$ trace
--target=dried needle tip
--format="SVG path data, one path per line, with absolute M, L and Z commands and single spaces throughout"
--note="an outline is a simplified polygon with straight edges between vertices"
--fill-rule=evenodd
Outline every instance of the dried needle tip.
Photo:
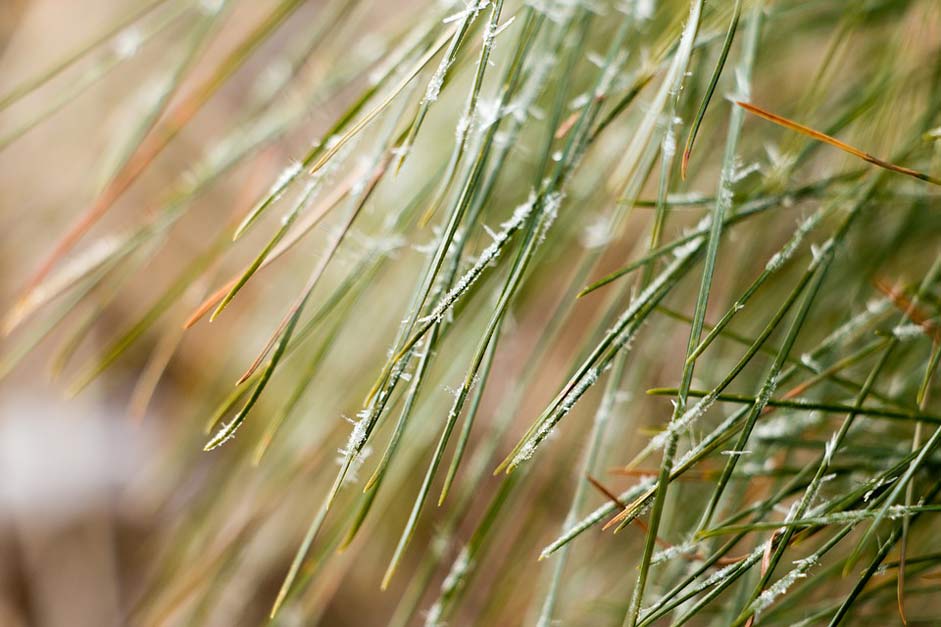
M 766 110 L 756 105 L 736 100 L 735 104 L 749 112 L 781 126 L 800 133 L 817 140 L 833 146 L 867 162 L 887 170 L 902 174 L 937 185 L 941 186 L 941 179 L 936 178 L 918 171 L 891 163 L 883 160 L 831 136 L 794 121 Z

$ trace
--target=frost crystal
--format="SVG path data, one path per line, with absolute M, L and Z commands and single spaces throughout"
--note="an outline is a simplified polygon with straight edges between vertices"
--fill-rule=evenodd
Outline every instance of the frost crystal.
M 140 48 L 143 41 L 143 38 L 139 29 L 131 27 L 118 34 L 114 41 L 114 50 L 120 59 L 127 59 L 134 56 Z
M 360 451 L 366 439 L 367 435 L 366 430 L 372 412 L 368 409 L 363 409 L 356 413 L 357 419 L 355 421 L 347 419 L 353 426 L 348 439 L 346 447 L 342 449 L 338 449 L 338 453 L 345 457 Z
M 463 546 L 453 564 L 448 574 L 442 584 L 442 592 L 448 592 L 453 590 L 467 572 L 471 564 L 469 551 L 467 546 Z
M 662 144 L 662 149 L 664 160 L 670 160 L 676 154 L 676 138 L 672 125 L 670 130 L 665 133 Z
M 472 2 L 466 5 L 464 9 L 443 19 L 443 23 L 449 23 L 468 18 L 472 19 L 476 18 L 480 11 L 486 8 L 490 4 L 489 0 L 483 0 L 479 2 Z
M 620 53 L 611 64 L 604 68 L 604 70 L 595 90 L 594 95 L 595 99 L 601 99 L 608 91 L 614 79 L 618 74 L 622 65 L 626 58 L 626 53 Z
M 401 249 L 408 242 L 403 236 L 398 234 L 390 235 L 368 236 L 362 237 L 362 242 L 368 250 L 381 255 L 389 255 Z
M 776 599 L 785 593 L 793 584 L 807 576 L 807 571 L 816 564 L 817 560 L 816 556 L 811 556 L 793 563 L 797 566 L 760 594 L 758 598 L 752 604 L 751 609 L 757 614 L 768 608 Z
M 208 15 L 214 15 L 220 11 L 225 3 L 225 0 L 200 0 L 199 5 L 199 9 L 204 13 Z
M 275 197 L 280 196 L 286 188 L 296 177 L 300 172 L 302 168 L 301 162 L 297 161 L 292 161 L 281 173 L 269 190 L 268 195 Z
M 596 52 L 591 51 L 586 54 L 587 60 L 592 64 L 599 68 L 603 67 L 604 63 L 604 57 Z
M 824 462 L 828 467 L 831 463 L 833 454 L 835 453 L 837 446 L 837 440 L 836 438 L 838 434 L 834 434 L 827 442 L 825 446 Z
M 591 368 L 572 390 L 568 394 L 563 401 L 560 409 L 564 413 L 568 413 L 573 408 L 575 404 L 588 389 L 597 382 L 599 372 L 597 368 Z
M 809 353 L 803 353 L 800 357 L 801 364 L 802 363 L 813 371 L 819 373 L 823 368 L 821 364 Z
M 820 213 L 815 215 L 803 221 L 794 233 L 794 235 L 783 248 L 774 254 L 765 266 L 765 270 L 769 272 L 776 272 L 792 257 L 809 231 L 816 226 L 820 218 Z
M 430 103 L 436 101 L 440 95 L 440 91 L 443 85 L 444 79 L 451 64 L 450 60 L 447 57 L 442 59 L 432 76 L 426 88 L 424 99 L 424 103 Z
M 518 206 L 509 220 L 501 224 L 502 229 L 499 233 L 491 234 L 493 241 L 488 247 L 483 250 L 477 260 L 468 271 L 464 273 L 429 314 L 421 319 L 421 323 L 437 319 L 441 320 L 443 316 L 466 290 L 479 278 L 485 268 L 491 264 L 500 254 L 505 243 L 522 225 L 532 212 L 534 206 L 535 196 L 531 195 L 528 201 Z
M 661 550 L 654 554 L 651 559 L 651 564 L 653 565 L 671 560 L 681 556 L 694 556 L 696 552 L 696 543 L 692 541 L 688 541 Z
M 527 0 L 526 4 L 530 6 L 535 10 L 545 15 L 550 20 L 555 23 L 559 24 L 563 23 L 572 10 L 567 6 L 569 2 L 558 2 L 551 0 Z
M 857 331 L 870 321 L 872 317 L 877 316 L 885 311 L 890 306 L 890 300 L 887 298 L 873 299 L 867 303 L 865 311 L 855 316 L 828 336 L 821 344 L 821 346 L 830 346 L 842 340 Z
M 759 393 L 757 401 L 757 406 L 761 408 L 765 407 L 776 389 L 778 380 L 777 374 L 775 373 L 768 378 Z
M 716 397 L 714 394 L 710 393 L 698 401 L 693 407 L 688 409 L 678 418 L 670 423 L 666 429 L 652 438 L 648 448 L 652 450 L 657 450 L 661 449 L 674 437 L 678 436 L 706 413 L 715 401 Z
M 486 45 L 492 45 L 494 39 L 509 27 L 515 21 L 515 16 L 511 16 L 510 18 L 500 25 L 491 30 L 489 24 L 485 33 L 485 38 L 484 40 Z
M 819 423 L 821 416 L 818 412 L 811 412 L 806 414 L 802 413 L 784 415 L 765 420 L 757 425 L 753 433 L 753 437 L 760 441 L 774 440 L 802 433 L 806 429 Z
M 759 163 L 755 162 L 747 166 L 741 167 L 736 167 L 730 178 L 731 182 L 736 183 L 746 178 L 753 173 L 760 171 L 761 167 Z
M 734 194 L 731 188 L 728 184 L 722 184 L 720 187 L 718 197 L 718 205 L 722 208 L 723 214 L 732 206 L 734 198 Z
M 696 446 L 685 453 L 675 465 L 677 467 L 685 465 L 689 463 L 691 459 L 703 452 L 707 446 L 714 442 L 713 436 L 708 436 Z M 729 429 L 736 421 L 737 414 L 733 413 L 724 420 L 712 433 L 722 433 Z
M 467 132 L 471 125 L 474 116 L 473 113 L 470 115 L 463 115 L 458 119 L 455 130 L 455 134 L 458 142 L 462 142 L 467 133 Z
M 591 95 L 587 93 L 583 93 L 573 99 L 569 104 L 569 108 L 572 110 L 577 110 L 581 109 L 591 101 Z
M 497 122 L 500 118 L 502 114 L 501 103 L 501 99 L 496 98 L 492 99 L 480 99 L 477 104 L 476 109 L 476 118 L 478 121 L 478 126 L 480 130 L 485 130 Z
M 896 339 L 903 341 L 912 339 L 920 336 L 924 334 L 924 328 L 918 324 L 907 324 L 905 325 L 900 325 L 895 327 L 892 332 Z
M 654 4 L 654 0 L 635 0 L 634 5 L 634 16 L 639 21 L 647 21 L 653 18 L 655 9 Z
M 459 553 L 441 586 L 441 593 L 439 598 L 425 614 L 425 627 L 437 627 L 443 624 L 441 622 L 442 604 L 441 599 L 451 594 L 464 578 L 472 565 L 468 548 L 464 546 Z
M 884 485 L 889 484 L 895 481 L 897 477 L 892 477 L 885 479 L 881 479 L 875 483 L 875 485 L 864 494 L 863 498 L 864 502 L 868 502 L 873 495 L 878 489 Z
M 428 242 L 413 244 L 412 249 L 420 254 L 428 256 L 432 255 L 436 251 L 439 241 L 438 233 L 434 235 L 436 236 Z
M 822 244 L 823 245 L 818 246 L 814 244 L 811 244 L 811 249 L 812 257 L 811 268 L 816 267 L 830 252 L 834 245 L 834 241 L 831 237 Z
M 600 216 L 592 222 L 584 229 L 580 238 L 580 242 L 584 248 L 590 250 L 603 247 L 608 244 L 611 238 L 611 228 L 608 220 Z
M 747 101 L 751 100 L 751 96 L 750 81 L 746 72 L 740 66 L 735 68 L 735 93 L 729 97 L 734 100 Z
M 866 303 L 866 312 L 873 314 L 877 314 L 882 312 L 887 304 L 888 300 L 883 298 L 884 299 L 874 299 Z
M 531 458 L 539 444 L 550 435 L 554 427 L 563 416 L 570 412 L 580 397 L 597 381 L 599 373 L 598 368 L 590 368 L 587 372 L 565 396 L 560 404 L 559 409 L 551 416 L 543 421 L 536 433 L 528 439 L 513 458 L 511 465 L 516 466 L 523 462 L 527 461 Z
M 703 237 L 696 237 L 681 245 L 673 249 L 673 254 L 676 259 L 683 259 L 691 255 L 696 252 L 703 242 Z
M 909 508 L 903 505 L 892 505 L 888 510 L 888 517 L 893 520 L 896 520 L 904 517 L 910 513 Z
M 560 192 L 553 192 L 546 197 L 544 201 L 542 210 L 543 214 L 543 220 L 539 234 L 540 242 L 544 240 L 545 236 L 557 217 L 559 207 L 565 196 Z
M 253 91 L 257 97 L 262 98 L 273 96 L 292 76 L 292 66 L 290 62 L 284 59 L 280 59 L 269 65 L 259 76 L 256 80 L 253 86 Z
M 351 462 L 346 474 L 343 479 L 343 483 L 348 484 L 356 483 L 358 479 L 358 473 L 366 459 L 372 454 L 372 447 L 366 445 L 359 454 L 355 455 Z M 346 460 L 346 455 L 342 454 L 337 457 L 337 463 L 342 466 Z
M 717 570 L 700 585 L 697 588 L 701 590 L 709 588 L 727 578 L 732 571 L 738 568 L 741 564 L 734 563 Z M 760 545 L 747 556 L 746 562 L 759 558 L 767 550 L 768 543 L 766 542 Z
M 704 232 L 708 230 L 711 226 L 712 222 L 712 213 L 705 215 L 696 226 L 694 229 L 695 232 Z
M 424 623 L 425 627 L 439 627 L 441 624 L 440 620 L 442 611 L 442 605 L 440 601 L 436 601 L 432 606 L 425 614 L 425 621 Z

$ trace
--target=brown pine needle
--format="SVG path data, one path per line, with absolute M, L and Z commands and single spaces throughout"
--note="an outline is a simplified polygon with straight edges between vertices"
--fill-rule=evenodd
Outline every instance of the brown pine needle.
M 935 323 L 931 320 L 931 316 L 922 309 L 907 296 L 902 289 L 897 288 L 886 281 L 882 279 L 877 278 L 874 282 L 875 287 L 891 300 L 898 310 L 914 324 L 920 326 L 926 335 L 933 337 L 936 341 L 941 340 L 941 335 Z
M 612 492 L 591 475 L 585 475 L 588 482 L 621 509 L 625 509 L 626 505 Z M 720 566 L 730 565 L 744 560 L 747 556 L 735 556 L 731 557 L 723 557 L 716 560 L 715 565 Z M 676 546 L 658 536 L 654 539 L 657 545 L 664 549 L 670 549 Z M 631 522 L 637 526 L 646 534 L 648 530 L 649 526 L 637 517 Z M 705 558 L 700 552 L 682 555 L 689 560 L 704 560 Z
M 941 179 L 936 178 L 915 170 L 887 162 L 831 136 L 794 121 L 770 112 L 753 104 L 740 101 L 734 101 L 739 106 L 753 114 L 791 130 L 801 133 L 819 141 L 829 144 L 867 162 L 885 169 L 902 174 L 937 185 L 941 186 Z
M 621 509 L 624 509 L 626 506 L 614 493 L 609 490 L 599 481 L 591 475 L 586 475 L 586 479 L 590 482 L 589 483 Z
M 334 252 L 339 245 L 342 238 L 338 238 L 333 243 L 330 250 L 325 256 L 322 263 L 310 278 L 308 283 L 303 289 L 300 297 L 295 300 L 263 348 L 249 367 L 237 381 L 235 385 L 240 385 L 251 377 L 274 346 L 294 317 L 303 306 L 314 286 L 320 278 Z M 358 207 L 347 224 L 344 232 L 349 229 L 352 224 L 352 219 L 370 196 L 385 172 L 392 158 L 391 151 L 373 171 L 359 202 Z
M 569 115 L 558 127 L 553 137 L 558 140 L 564 138 L 575 125 L 582 113 L 581 107 Z M 595 95 L 593 99 L 597 105 L 605 100 L 605 95 Z
M 591 475 L 585 475 L 590 484 L 603 494 L 617 506 L 623 510 L 626 506 L 617 496 Z M 654 539 L 658 546 L 665 549 L 671 548 L 673 545 L 658 536 Z M 648 526 L 637 517 L 632 522 L 636 525 L 646 534 L 648 530 Z
M 358 167 L 353 169 L 347 177 L 322 199 L 318 205 L 308 211 L 305 217 L 301 218 L 292 230 L 267 257 L 257 269 L 262 270 L 278 259 L 291 249 L 330 211 L 344 199 L 363 172 L 363 168 Z M 184 329 L 192 327 L 221 301 L 237 283 L 244 272 L 243 270 L 237 273 L 208 297 L 194 310 L 183 324 Z
M 763 553 L 761 562 L 760 571 L 761 577 L 764 577 L 767 573 L 770 566 L 771 558 L 777 542 L 783 533 L 783 529 L 779 529 L 774 532 Z M 745 624 L 745 627 L 752 627 L 756 618 L 756 614 L 751 612 Z
M 226 83 L 228 79 L 287 17 L 303 4 L 300 0 L 294 0 L 278 6 L 220 63 L 211 75 L 189 93 L 152 128 L 126 162 L 108 183 L 89 208 L 79 216 L 59 239 L 28 280 L 23 291 L 24 296 L 29 294 L 74 247 L 82 238 L 116 203 L 183 129 L 203 108 L 214 94 Z

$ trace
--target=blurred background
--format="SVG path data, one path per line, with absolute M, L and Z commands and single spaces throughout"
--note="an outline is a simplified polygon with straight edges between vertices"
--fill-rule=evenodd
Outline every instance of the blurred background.
M 320 0 L 1 0 L 0 22 L 0 305 L 5 315 L 0 378 L 0 626 L 264 625 L 300 542 L 333 481 L 361 405 L 389 356 L 458 187 L 449 188 L 428 226 L 421 223 L 454 151 L 490 8 L 435 1 L 355 2 Z M 276 624 L 349 626 L 434 623 L 443 606 L 450 625 L 536 624 L 556 564 L 539 553 L 571 524 L 612 499 L 586 482 L 584 462 L 603 394 L 614 405 L 589 470 L 617 494 L 656 474 L 655 458 L 626 475 L 608 472 L 629 462 L 670 418 L 671 404 L 644 391 L 679 381 L 701 269 L 686 275 L 642 330 L 614 392 L 594 384 L 516 480 L 491 475 L 637 291 L 615 284 L 576 301 L 577 289 L 647 253 L 666 133 L 681 144 L 711 75 L 730 16 L 730 6 L 708 8 L 676 110 L 650 113 L 688 11 L 688 2 L 547 2 L 531 3 L 548 16 L 512 112 L 497 110 L 505 160 L 489 169 L 494 184 L 467 236 L 459 277 L 539 183 L 545 142 L 556 162 L 566 136 L 547 121 L 559 96 L 569 128 L 590 98 L 621 19 L 633 24 L 602 112 L 636 86 L 635 96 L 572 167 L 558 216 L 509 308 L 479 397 L 463 463 L 444 504 L 436 504 L 454 439 L 388 590 L 379 590 L 446 418 L 517 251 L 504 251 L 452 310 L 384 480 L 363 510 L 362 486 L 381 460 L 406 396 L 404 383 L 358 463 L 306 559 Z M 750 88 L 752 100 L 888 157 L 922 133 L 941 37 L 941 12 L 935 1 L 804 2 L 743 3 L 766 16 Z M 865 340 L 897 310 L 879 283 L 910 290 L 935 260 L 941 223 L 936 190 L 903 178 L 891 181 L 844 246 L 793 354 L 810 351 L 854 315 L 872 310 Z M 644 536 L 637 526 L 613 536 L 596 525 L 573 541 L 555 614 L 563 625 L 619 625 L 628 605 Z M 755 117 L 747 117 L 737 159 L 736 204 L 869 167 Z M 847 190 L 838 187 L 787 199 L 726 233 L 706 319 L 717 321 L 805 217 Z M 703 125 L 686 181 L 672 168 L 666 175 L 673 202 L 663 242 L 688 234 L 714 204 L 733 94 L 743 87 L 733 68 L 743 53 L 740 32 Z M 237 389 L 233 385 L 254 363 L 322 260 L 327 260 L 286 355 L 233 439 L 206 453 L 203 446 L 245 403 L 263 368 Z M 390 93 L 395 98 L 303 186 L 297 181 L 234 243 L 233 229 L 314 146 L 331 146 L 351 125 L 332 127 L 348 113 L 360 120 Z M 427 95 L 446 45 L 397 90 L 424 51 L 472 12 L 479 13 L 400 169 L 394 152 Z M 780 278 L 731 325 L 740 336 L 755 337 L 778 305 L 846 208 L 838 202 Z M 479 98 L 492 107 L 523 31 L 529 4 L 507 1 Z M 810 458 L 768 444 L 767 461 L 742 470 L 736 504 L 764 498 L 776 476 Z M 864 449 L 892 438 L 908 447 L 910 425 L 879 425 L 853 439 L 852 467 L 827 489 L 833 495 L 868 478 Z M 900 355 L 877 391 L 911 408 L 930 341 Z M 671 492 L 662 535 L 678 544 L 709 491 L 693 477 Z M 201 304 L 243 273 L 284 225 L 293 228 L 212 324 Z M 733 366 L 743 346 L 724 337 L 696 373 L 693 388 L 709 388 Z M 560 34 L 557 58 L 547 51 L 572 11 L 587 23 L 572 72 L 562 72 L 570 40 Z M 915 582 L 909 613 L 938 625 L 936 579 Z M 857 624 L 894 624 L 898 617 L 891 594 L 862 607 Z M 464 177 L 487 129 L 478 110 L 457 174 Z M 823 606 L 853 585 L 850 579 L 805 592 L 807 607 Z M 742 389 L 755 393 L 770 358 L 765 354 L 741 376 Z M 918 168 L 939 172 L 932 136 L 918 144 Z M 801 437 L 823 443 L 829 429 L 822 418 Z M 819 398 L 846 401 L 848 392 L 825 382 Z M 342 230 L 364 188 L 369 192 L 352 229 Z M 690 624 L 728 624 L 718 607 Z M 648 118 L 656 122 L 646 143 L 630 144 Z M 865 362 L 847 367 L 846 376 L 858 382 L 869 372 Z M 853 338 L 824 359 L 830 364 L 851 351 Z M 674 574 L 664 570 L 651 588 L 661 594 Z M 701 471 L 719 470 L 726 459 L 716 454 Z M 461 549 L 481 546 L 468 568 Z M 925 318 L 934 318 L 939 301 L 928 298 Z M 802 610 L 792 607 L 776 618 L 787 623 Z M 360 530 L 341 553 L 351 523 Z M 746 539 L 732 554 L 756 547 Z

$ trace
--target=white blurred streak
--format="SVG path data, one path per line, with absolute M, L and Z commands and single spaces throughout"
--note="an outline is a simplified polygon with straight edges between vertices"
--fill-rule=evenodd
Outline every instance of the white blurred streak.
M 104 407 L 78 402 L 55 401 L 37 390 L 23 391 L 0 405 L 0 528 L 11 529 L 23 573 L 35 624 L 54 627 L 91 627 L 122 624 L 121 587 L 115 545 L 115 516 L 132 501 L 139 506 L 135 485 L 147 466 L 146 432 Z
M 145 450 L 143 431 L 103 408 L 83 406 L 78 403 L 57 402 L 36 399 L 16 399 L 0 406 L 0 502 L 0 517 L 13 513 L 18 517 L 41 517 L 46 524 L 66 523 L 75 516 L 107 506 L 116 489 L 128 485 L 133 479 L 136 469 L 141 469 Z

